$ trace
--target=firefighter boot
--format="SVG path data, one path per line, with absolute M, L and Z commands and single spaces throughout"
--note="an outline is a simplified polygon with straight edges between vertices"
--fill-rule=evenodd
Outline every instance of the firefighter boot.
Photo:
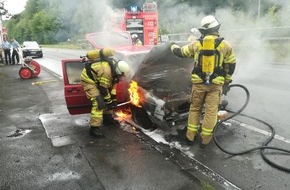
M 100 126 L 97 127 L 91 126 L 89 133 L 90 135 L 96 137 L 100 138 L 104 137 L 104 133 L 102 131 Z
M 209 144 L 212 138 L 212 135 L 205 135 L 207 136 L 201 135 L 202 139 L 202 142 L 200 146 L 201 148 L 205 148 L 205 146 Z
M 196 135 L 196 132 L 194 131 L 187 130 L 186 134 L 187 140 L 193 142 Z
M 120 125 L 118 121 L 117 121 L 113 118 L 112 114 L 104 114 L 103 117 L 103 124 L 106 126 L 119 126 Z

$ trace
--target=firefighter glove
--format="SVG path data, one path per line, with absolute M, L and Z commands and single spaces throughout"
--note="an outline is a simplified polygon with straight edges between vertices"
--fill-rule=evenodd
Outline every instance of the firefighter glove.
M 181 47 L 176 44 L 177 43 L 171 42 L 170 45 L 171 52 L 173 52 L 174 49 L 179 48 Z
M 230 88 L 229 83 L 225 83 L 223 86 L 222 90 L 222 94 L 227 95 L 227 94 L 230 90 Z
M 97 104 L 98 106 L 97 105 L 98 110 L 102 110 L 107 108 L 107 107 L 102 96 L 100 95 L 96 97 Z

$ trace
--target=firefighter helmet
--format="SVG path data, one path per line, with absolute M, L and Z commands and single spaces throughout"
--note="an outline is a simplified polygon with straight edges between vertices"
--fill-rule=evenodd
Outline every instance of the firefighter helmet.
M 137 39 L 138 37 L 138 35 L 136 34 L 132 34 L 131 38 L 132 36 L 132 39 Z
M 207 15 L 209 16 L 205 16 L 201 21 L 201 26 L 198 30 L 203 34 L 209 34 L 213 33 L 218 32 L 219 29 L 221 24 L 220 23 L 216 18 L 217 17 L 215 17 L 211 15 Z
M 125 77 L 128 77 L 130 73 L 130 68 L 127 62 L 123 61 L 118 61 L 116 64 L 115 70 L 116 74 L 121 75 Z

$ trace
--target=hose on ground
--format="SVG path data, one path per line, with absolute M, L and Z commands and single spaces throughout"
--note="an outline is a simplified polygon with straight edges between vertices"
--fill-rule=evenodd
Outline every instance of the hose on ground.
M 233 156 L 246 154 L 252 152 L 256 150 L 260 150 L 260 153 L 264 161 L 270 165 L 282 171 L 289 172 L 290 172 L 290 168 L 285 167 L 278 164 L 270 160 L 266 155 L 265 150 L 269 149 L 272 150 L 281 151 L 279 152 L 290 154 L 290 150 L 283 149 L 278 147 L 268 146 L 268 145 L 274 138 L 275 134 L 275 130 L 272 125 L 269 124 L 264 121 L 254 117 L 246 115 L 241 113 L 247 106 L 249 102 L 250 98 L 250 94 L 248 89 L 244 86 L 239 84 L 230 84 L 229 86 L 230 88 L 237 87 L 242 88 L 246 93 L 247 98 L 244 104 L 237 112 L 233 112 L 228 110 L 226 110 L 234 114 L 231 115 L 231 116 L 223 120 L 220 120 L 216 125 L 213 132 L 213 138 L 215 143 L 219 149 L 228 154 Z M 234 151 L 227 150 L 220 145 L 217 138 L 216 133 L 217 128 L 218 130 L 218 126 L 222 125 L 222 123 L 238 115 L 240 115 L 244 117 L 250 118 L 264 124 L 265 125 L 270 129 L 271 133 L 271 135 L 263 142 L 261 146 L 254 147 L 246 150 L 233 152 Z

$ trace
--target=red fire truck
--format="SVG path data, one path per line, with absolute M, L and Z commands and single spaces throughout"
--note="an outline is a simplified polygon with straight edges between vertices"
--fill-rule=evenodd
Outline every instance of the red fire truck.
M 137 34 L 140 40 L 142 41 L 143 45 L 156 45 L 158 42 L 158 17 L 157 6 L 156 2 L 147 0 L 146 3 L 144 3 L 142 8 L 137 6 L 131 6 L 129 10 L 125 9 L 120 10 L 116 10 L 114 16 L 112 16 L 111 22 L 114 29 L 129 31 L 132 34 Z

